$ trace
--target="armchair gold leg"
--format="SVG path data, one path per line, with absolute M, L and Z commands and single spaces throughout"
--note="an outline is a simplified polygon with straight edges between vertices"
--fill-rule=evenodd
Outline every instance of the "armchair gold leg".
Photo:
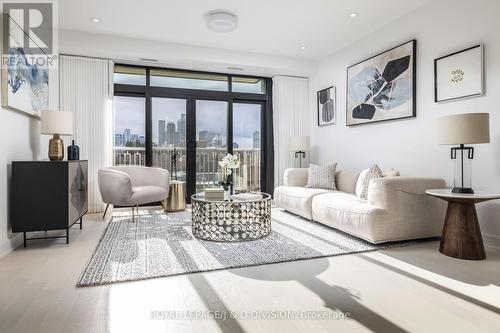
M 135 222 L 135 210 L 134 206 L 130 207 L 132 208 L 132 222 Z
M 103 219 L 105 219 L 106 214 L 109 207 L 109 204 L 107 204 L 103 215 Z

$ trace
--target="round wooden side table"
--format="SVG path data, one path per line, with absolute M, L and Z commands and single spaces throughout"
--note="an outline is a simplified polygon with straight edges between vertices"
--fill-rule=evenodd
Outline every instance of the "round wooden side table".
M 184 181 L 180 181 L 172 180 L 169 187 L 169 195 L 166 201 L 165 211 L 170 212 L 177 212 L 182 211 L 186 209 L 186 184 Z
M 452 193 L 450 189 L 432 189 L 425 191 L 427 195 L 433 196 L 448 202 L 448 206 L 440 244 L 440 252 L 448 256 L 468 260 L 482 260 L 486 258 L 484 246 L 476 211 L 475 204 L 485 201 L 499 199 L 500 194 L 496 194 L 478 191 L 472 194 L 466 194 Z

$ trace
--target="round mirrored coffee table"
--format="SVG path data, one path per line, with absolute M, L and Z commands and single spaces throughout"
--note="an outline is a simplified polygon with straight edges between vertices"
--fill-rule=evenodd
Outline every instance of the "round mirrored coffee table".
M 257 196 L 253 198 L 243 199 L 232 196 L 230 200 L 218 201 L 206 200 L 203 193 L 199 193 L 191 196 L 192 210 L 192 231 L 194 236 L 200 239 L 223 242 L 229 242 L 246 241 L 258 239 L 268 235 L 271 231 L 271 195 L 264 193 L 256 193 Z

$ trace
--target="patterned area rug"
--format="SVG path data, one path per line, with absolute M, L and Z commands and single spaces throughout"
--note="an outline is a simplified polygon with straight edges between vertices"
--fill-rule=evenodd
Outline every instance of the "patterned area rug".
M 318 223 L 307 220 L 273 207 L 272 212 L 272 232 L 267 236 L 258 240 L 233 243 L 223 243 L 201 240 L 194 237 L 191 230 L 191 211 L 165 214 L 160 211 L 149 211 L 147 215 L 142 214 L 134 224 L 130 214 L 115 212 L 113 217 L 77 283 L 78 287 L 90 286 L 168 276 L 190 273 L 266 264 L 378 250 L 391 247 L 408 245 L 415 242 L 403 242 L 379 245 L 374 245 Z

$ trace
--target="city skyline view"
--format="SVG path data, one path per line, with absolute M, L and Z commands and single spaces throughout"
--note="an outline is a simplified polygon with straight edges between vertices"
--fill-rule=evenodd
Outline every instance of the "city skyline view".
M 176 146 L 181 147 L 185 145 L 186 127 L 186 100 L 169 98 L 152 98 L 152 114 L 153 125 L 152 132 L 153 146 Z M 145 100 L 141 97 L 133 97 L 115 96 L 113 117 L 114 131 L 114 146 L 126 146 L 128 140 L 134 141 L 129 146 L 145 145 Z M 197 140 L 201 146 L 227 147 L 227 102 L 221 101 L 197 100 L 197 118 L 196 122 L 197 132 Z M 235 148 L 260 148 L 260 105 L 253 104 L 233 103 L 233 143 Z

